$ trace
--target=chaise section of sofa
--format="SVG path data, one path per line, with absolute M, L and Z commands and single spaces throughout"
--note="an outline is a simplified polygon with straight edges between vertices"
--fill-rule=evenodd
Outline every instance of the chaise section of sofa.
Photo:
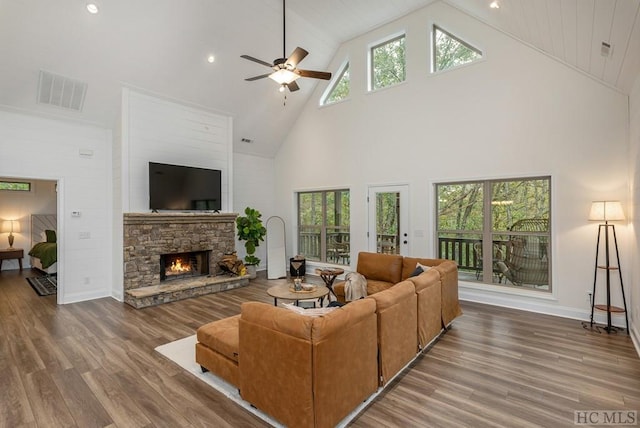
M 239 342 L 240 390 L 242 398 L 287 426 L 304 427 L 333 427 L 363 401 L 376 391 L 378 384 L 376 303 L 373 299 L 362 299 L 319 317 L 310 317 L 259 302 L 248 302 L 243 304 L 239 325 Z
M 196 361 L 201 367 L 203 371 L 210 371 L 236 387 L 239 387 L 240 381 L 240 377 L 238 365 L 238 355 L 239 343 L 238 328 L 240 315 L 235 315 L 224 319 L 211 322 L 200 327 L 197 331 L 197 340 L 195 352 Z

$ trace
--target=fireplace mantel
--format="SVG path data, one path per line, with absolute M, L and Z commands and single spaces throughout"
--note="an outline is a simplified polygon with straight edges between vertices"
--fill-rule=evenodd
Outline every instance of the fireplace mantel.
M 212 222 L 216 223 L 227 222 L 235 222 L 238 213 L 193 213 L 189 212 L 167 213 L 164 212 L 160 213 L 124 213 L 124 225 L 145 224 L 170 223 L 191 223 Z
M 124 289 L 125 301 L 135 307 L 142 307 L 233 288 L 247 284 L 249 279 L 243 278 L 222 278 L 218 263 L 224 255 L 235 251 L 235 220 L 238 214 L 234 213 L 202 213 L 198 212 L 178 213 L 125 213 L 123 218 L 124 244 Z M 186 253 L 198 251 L 209 251 L 209 275 L 192 280 L 188 279 L 171 281 L 170 286 L 162 285 L 160 279 L 160 258 L 162 254 Z

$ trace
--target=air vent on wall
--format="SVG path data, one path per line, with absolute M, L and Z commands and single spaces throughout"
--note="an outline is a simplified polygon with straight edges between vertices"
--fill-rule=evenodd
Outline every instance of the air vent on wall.
M 38 103 L 43 104 L 51 105 L 71 110 L 78 111 L 82 110 L 87 87 L 87 83 L 41 70 L 40 73 L 38 91 Z

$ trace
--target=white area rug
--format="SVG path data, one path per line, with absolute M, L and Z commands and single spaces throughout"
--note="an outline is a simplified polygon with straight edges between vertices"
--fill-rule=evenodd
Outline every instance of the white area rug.
M 158 346 L 155 350 L 187 371 L 241 406 L 248 411 L 275 427 L 285 427 L 266 414 L 255 408 L 241 398 L 237 388 L 214 375 L 210 372 L 202 373 L 200 366 L 195 360 L 195 354 L 196 334 L 164 345 Z M 379 388 L 377 392 L 372 395 L 336 426 L 341 428 L 344 427 L 380 393 L 383 389 Z

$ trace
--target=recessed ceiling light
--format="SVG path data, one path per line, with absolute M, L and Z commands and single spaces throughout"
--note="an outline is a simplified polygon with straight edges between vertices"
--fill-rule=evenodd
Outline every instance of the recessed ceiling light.
M 210 63 L 213 63 L 215 61 L 215 57 L 214 55 L 210 55 L 207 57 L 207 61 Z
M 98 5 L 97 4 L 93 2 L 90 2 L 86 4 L 86 8 L 89 13 L 93 14 L 97 14 L 99 11 Z
M 493 9 L 499 9 L 500 7 L 499 1 L 495 0 L 491 2 L 489 6 Z

